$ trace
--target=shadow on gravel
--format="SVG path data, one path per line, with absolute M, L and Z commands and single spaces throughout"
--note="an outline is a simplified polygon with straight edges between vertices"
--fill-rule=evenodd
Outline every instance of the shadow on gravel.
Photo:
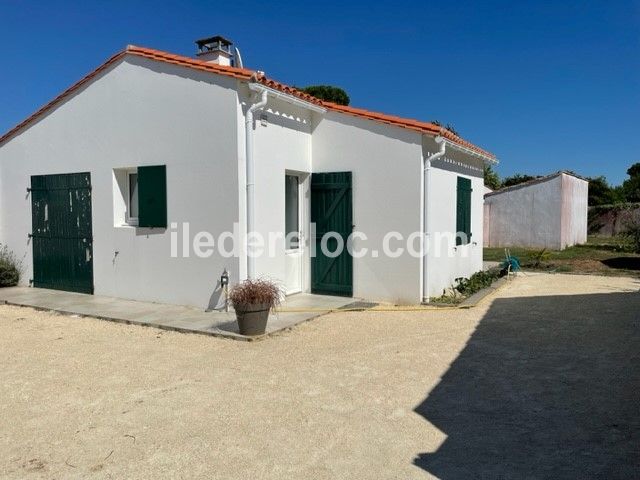
M 616 257 L 613 258 L 602 260 L 602 263 L 607 266 L 614 269 L 640 270 L 640 257 Z
M 414 464 L 441 479 L 485 478 L 490 479 L 514 479 L 637 478 L 640 466 L 640 293 L 603 294 L 496 299 L 457 359 L 416 411 L 448 436 L 436 452 L 418 454 Z

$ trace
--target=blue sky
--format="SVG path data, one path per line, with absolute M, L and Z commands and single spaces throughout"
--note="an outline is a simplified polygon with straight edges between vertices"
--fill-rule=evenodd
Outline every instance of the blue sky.
M 246 66 L 263 70 L 270 76 L 291 85 L 332 84 L 345 88 L 351 96 L 352 105 L 408 117 L 451 123 L 465 138 L 497 154 L 501 162 L 497 170 L 503 176 L 517 173 L 543 174 L 566 168 L 587 176 L 604 175 L 614 184 L 621 182 L 629 165 L 640 160 L 640 1 L 571 1 L 359 2 L 260 2 L 239 0 L 223 2 L 187 0 L 168 2 L 103 1 L 97 2 L 0 0 L 0 55 L 2 59 L 0 131 L 7 130 L 129 43 L 190 55 L 195 52 L 194 39 L 220 33 L 233 40 L 241 50 Z

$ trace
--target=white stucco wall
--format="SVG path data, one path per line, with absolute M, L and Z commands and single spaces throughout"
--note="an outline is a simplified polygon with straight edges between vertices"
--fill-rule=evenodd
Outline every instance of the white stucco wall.
M 254 124 L 255 198 L 255 230 L 267 239 L 270 232 L 285 234 L 285 173 L 300 175 L 303 201 L 302 206 L 302 229 L 304 236 L 304 256 L 302 260 L 302 291 L 308 291 L 310 276 L 309 257 L 309 236 L 308 232 L 311 160 L 311 112 L 270 96 L 263 112 L 257 112 Z M 282 237 L 276 241 L 273 255 L 262 255 L 256 259 L 256 275 L 263 277 L 269 277 L 284 286 L 286 274 L 285 243 Z M 246 187 L 244 163 L 241 168 L 241 182 L 238 190 L 242 193 L 241 205 L 244 209 Z M 246 103 L 249 93 L 248 88 L 241 86 L 240 97 L 246 112 Z M 264 114 L 266 118 L 266 125 L 260 120 Z
M 420 298 L 420 260 L 405 253 L 395 259 L 383 255 L 383 239 L 388 231 L 400 232 L 406 239 L 411 233 L 420 231 L 420 210 L 419 205 L 421 158 L 421 134 L 334 112 L 327 112 L 321 120 L 315 122 L 312 146 L 314 172 L 352 172 L 353 221 L 356 230 L 367 235 L 367 241 L 357 240 L 353 243 L 356 250 L 365 247 L 370 251 L 377 250 L 380 255 L 375 259 L 370 253 L 362 258 L 353 258 L 354 296 L 403 303 L 416 303 Z M 403 243 L 393 240 L 390 245 L 394 248 L 405 247 Z
M 578 244 L 583 244 L 587 242 L 588 220 L 588 181 L 569 175 L 563 173 L 561 176 L 562 188 L 562 222 L 561 245 L 562 248 Z
M 519 186 L 500 193 L 489 194 L 485 198 L 485 216 L 487 232 L 486 237 L 487 246 L 497 247 L 520 246 L 524 247 L 558 249 L 564 248 L 562 241 L 562 225 L 563 209 L 562 176 L 556 176 L 547 180 L 531 184 Z M 584 208 L 584 224 L 586 228 L 586 208 Z
M 0 240 L 24 260 L 23 284 L 32 276 L 31 247 L 26 238 L 31 229 L 31 200 L 25 193 L 32 175 L 90 171 L 92 183 L 95 294 L 212 308 L 222 305 L 217 283 L 224 268 L 228 268 L 232 284 L 246 277 L 246 257 L 223 258 L 216 252 L 208 258 L 198 258 L 189 247 L 189 258 L 182 258 L 182 229 L 177 233 L 179 258 L 170 258 L 172 228 L 162 231 L 114 225 L 119 203 L 114 190 L 113 170 L 148 165 L 167 165 L 168 224 L 189 222 L 190 242 L 197 232 L 209 232 L 215 237 L 236 227 L 241 236 L 245 230 L 245 149 L 244 115 L 250 95 L 246 85 L 236 80 L 135 57 L 124 58 L 0 148 Z M 297 173 L 302 177 L 304 247 L 302 291 L 308 291 L 310 283 L 309 234 L 310 172 L 353 172 L 353 217 L 355 229 L 368 237 L 355 242 L 355 249 L 367 248 L 366 256 L 354 259 L 354 297 L 412 304 L 422 299 L 423 261 L 407 252 L 407 239 L 414 235 L 413 248 L 417 250 L 423 220 L 420 199 L 423 155 L 437 150 L 433 140 L 416 132 L 334 112 L 318 114 L 270 97 L 263 126 L 259 111 L 254 125 L 255 165 L 256 230 L 267 237 L 270 232 L 285 232 L 285 173 Z M 434 232 L 456 232 L 456 177 L 462 175 L 472 179 L 472 244 L 463 247 L 447 246 L 438 256 L 433 249 L 427 261 L 432 295 L 438 295 L 459 276 L 468 276 L 482 268 L 482 182 L 480 161 L 452 149 L 444 160 L 434 163 L 431 197 L 436 199 L 432 209 Z M 278 239 L 273 255 L 256 258 L 256 273 L 284 283 L 287 269 L 283 239 Z M 405 241 L 392 240 L 390 246 L 406 250 L 398 258 L 383 254 L 383 237 L 389 232 L 400 232 Z
M 442 295 L 444 290 L 454 285 L 457 277 L 469 277 L 474 273 L 482 270 L 483 226 L 483 207 L 484 181 L 482 175 L 483 161 L 451 148 L 447 148 L 444 158 L 433 162 L 431 186 L 432 190 L 431 194 L 432 204 L 429 211 L 432 215 L 431 227 L 433 232 L 431 245 L 427 252 L 426 265 L 429 282 L 429 296 L 434 297 Z M 459 176 L 471 179 L 472 188 L 471 209 L 471 242 L 466 245 L 456 246 L 454 241 L 438 241 L 438 236 L 444 239 L 447 234 L 456 232 L 457 196 L 457 180 Z M 424 156 L 438 151 L 438 147 L 431 137 L 424 137 Z
M 90 172 L 92 183 L 94 281 L 96 294 L 151 301 L 191 305 L 203 308 L 219 300 L 215 287 L 223 268 L 228 267 L 233 281 L 239 279 L 238 260 L 221 258 L 216 254 L 209 258 L 170 258 L 170 231 L 147 230 L 130 227 L 114 227 L 113 168 L 166 164 L 167 170 L 168 222 L 190 222 L 191 234 L 206 230 L 217 236 L 221 231 L 231 229 L 238 216 L 238 166 L 235 80 L 135 57 L 126 57 L 42 118 L 0 147 L 1 208 L 0 227 L 0 242 L 7 244 L 24 262 L 23 284 L 32 278 L 32 254 L 27 235 L 31 230 L 31 198 L 25 194 L 32 175 Z

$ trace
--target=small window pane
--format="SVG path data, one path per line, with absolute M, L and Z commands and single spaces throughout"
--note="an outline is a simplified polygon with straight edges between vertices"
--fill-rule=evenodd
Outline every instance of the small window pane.
M 286 175 L 285 180 L 285 224 L 286 246 L 287 249 L 295 249 L 299 248 L 299 186 L 298 177 L 290 175 Z
M 137 173 L 129 173 L 129 218 L 138 218 L 138 177 Z

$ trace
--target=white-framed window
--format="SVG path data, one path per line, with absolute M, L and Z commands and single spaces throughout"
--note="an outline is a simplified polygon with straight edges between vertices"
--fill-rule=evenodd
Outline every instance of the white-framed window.
M 138 225 L 139 221 L 138 217 L 139 213 L 138 192 L 138 175 L 137 170 L 127 170 L 127 187 L 126 210 L 126 222 L 130 225 Z
M 300 249 L 300 228 L 301 220 L 300 199 L 299 176 L 287 174 L 285 177 L 285 248 L 288 252 Z
M 167 228 L 166 165 L 146 165 L 145 166 L 116 168 L 113 169 L 113 203 L 114 227 Z

